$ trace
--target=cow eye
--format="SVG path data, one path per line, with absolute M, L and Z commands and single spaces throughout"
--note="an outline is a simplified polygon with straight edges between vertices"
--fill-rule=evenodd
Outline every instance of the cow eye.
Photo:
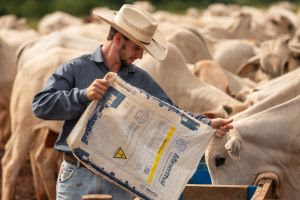
M 216 167 L 218 167 L 224 164 L 226 159 L 224 157 L 218 156 L 215 158 L 215 163 Z
M 287 29 L 289 30 L 287 31 L 291 31 L 290 32 L 294 30 L 294 26 L 293 25 L 289 23 Z
M 270 20 L 273 25 L 278 25 L 279 24 L 277 20 L 273 19 Z

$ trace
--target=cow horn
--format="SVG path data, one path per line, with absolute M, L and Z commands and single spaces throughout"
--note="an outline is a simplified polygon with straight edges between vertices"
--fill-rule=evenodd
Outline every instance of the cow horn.
M 254 185 L 258 185 L 261 180 L 264 179 L 272 179 L 274 186 L 273 184 L 273 189 L 275 192 L 276 197 L 278 198 L 279 196 L 279 178 L 277 174 L 273 172 L 263 172 L 261 173 L 257 176 L 255 181 L 254 184 Z
M 241 142 L 238 138 L 234 137 L 233 137 L 227 141 L 225 145 L 225 148 L 228 152 L 230 156 L 234 158 L 238 158 L 238 159 L 240 158 L 240 154 Z

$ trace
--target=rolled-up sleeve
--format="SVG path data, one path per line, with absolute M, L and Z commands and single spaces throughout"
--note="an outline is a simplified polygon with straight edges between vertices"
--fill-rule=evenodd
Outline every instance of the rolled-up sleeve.
M 42 91 L 36 94 L 33 100 L 32 107 L 34 114 L 38 117 L 42 119 L 51 120 L 68 120 L 72 119 L 77 118 L 81 115 L 84 110 L 89 102 L 86 94 L 88 89 L 80 89 L 75 87 L 75 77 L 73 68 L 72 63 L 68 63 L 60 66 L 52 75 L 49 79 Z

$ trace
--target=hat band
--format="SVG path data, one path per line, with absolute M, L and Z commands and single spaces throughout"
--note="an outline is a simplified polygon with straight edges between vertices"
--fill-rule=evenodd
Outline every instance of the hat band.
M 158 43 L 157 41 L 153 39 L 152 41 L 160 48 L 164 50 L 166 50 L 166 48 Z
M 152 39 L 155 32 L 153 32 L 141 29 L 128 21 L 119 11 L 118 13 L 114 19 L 115 23 L 124 28 L 124 25 L 128 27 L 136 33 L 131 33 L 136 36 L 136 40 L 137 39 L 143 43 L 150 44 L 151 40 Z M 137 35 L 140 34 L 140 36 Z M 126 30 L 125 28 L 124 30 Z M 128 33 L 128 30 L 127 31 Z

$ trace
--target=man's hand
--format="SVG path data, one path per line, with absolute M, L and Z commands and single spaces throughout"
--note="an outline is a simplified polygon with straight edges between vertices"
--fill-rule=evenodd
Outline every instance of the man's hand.
M 227 119 L 217 118 L 215 119 L 211 119 L 211 124 L 210 124 L 212 128 L 214 128 L 216 130 L 214 134 L 216 136 L 214 137 L 220 138 L 224 137 L 229 130 L 232 129 L 233 129 L 233 127 L 231 123 L 234 120 L 230 119 L 231 120 Z
M 96 100 L 101 100 L 109 86 L 109 82 L 107 80 L 103 79 L 95 79 L 92 83 L 87 89 L 87 99 L 88 97 L 89 101 Z

